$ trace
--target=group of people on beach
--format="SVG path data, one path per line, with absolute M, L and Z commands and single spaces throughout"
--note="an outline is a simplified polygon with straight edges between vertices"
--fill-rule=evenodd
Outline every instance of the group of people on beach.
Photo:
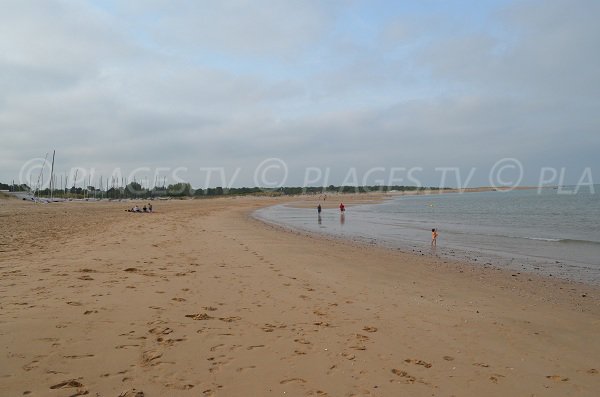
M 143 208 L 140 208 L 137 204 L 133 207 L 130 209 L 126 210 L 127 212 L 146 213 L 151 213 L 153 212 L 153 208 L 151 203 L 147 203 L 149 204 L 143 206 Z
M 438 233 L 437 229 L 433 228 L 431 232 L 432 234 L 431 240 L 431 244 L 433 247 L 437 246 L 437 241 Z M 319 217 L 319 222 L 320 220 L 320 216 L 322 211 L 322 207 L 320 203 L 319 205 L 318 203 L 317 210 Z M 339 208 L 342 215 L 345 211 L 345 207 L 343 203 L 340 203 Z
M 340 203 L 340 204 L 339 208 L 341 213 L 344 213 L 345 211 L 345 207 L 343 203 Z M 318 203 L 317 210 L 318 214 L 320 215 L 322 211 L 322 206 L 319 204 Z

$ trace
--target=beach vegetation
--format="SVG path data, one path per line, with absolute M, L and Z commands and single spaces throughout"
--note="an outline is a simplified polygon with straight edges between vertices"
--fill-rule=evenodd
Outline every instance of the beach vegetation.
M 442 190 L 448 188 L 411 186 L 401 186 L 397 185 L 391 186 L 340 186 L 330 185 L 326 187 L 322 186 L 313 186 L 309 187 L 293 186 L 273 188 L 251 187 L 221 187 L 193 188 L 189 182 L 181 182 L 165 186 L 145 187 L 136 180 L 124 186 L 109 186 L 98 188 L 94 186 L 78 187 L 74 186 L 67 188 L 50 190 L 49 188 L 41 189 L 35 192 L 36 196 L 70 199 L 83 199 L 87 198 L 104 199 L 132 199 L 175 198 L 202 198 L 226 196 L 232 196 L 255 195 L 260 196 L 301 195 L 310 195 L 348 193 L 400 192 L 432 190 Z M 0 182 L 0 190 L 13 191 L 33 191 L 30 187 L 24 184 L 20 185 L 11 185 Z

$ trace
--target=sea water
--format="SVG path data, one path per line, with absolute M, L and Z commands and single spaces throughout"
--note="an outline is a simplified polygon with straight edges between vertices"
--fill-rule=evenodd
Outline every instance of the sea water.
M 550 188 L 523 190 L 395 196 L 379 204 L 349 206 L 343 215 L 338 209 L 325 209 L 319 217 L 315 208 L 294 208 L 289 205 L 279 205 L 259 210 L 254 214 L 262 220 L 297 229 L 345 238 L 422 254 L 453 258 L 520 271 L 536 272 L 545 275 L 600 285 L 600 186 L 580 188 L 575 194 L 575 187 L 555 189 Z M 431 248 L 431 228 L 438 229 L 439 235 L 436 249 Z M 330 196 L 328 200 L 341 200 L 343 196 Z

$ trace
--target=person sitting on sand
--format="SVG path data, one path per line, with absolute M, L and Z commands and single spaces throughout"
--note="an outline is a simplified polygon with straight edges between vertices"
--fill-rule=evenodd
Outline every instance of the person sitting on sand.
M 152 204 L 150 203 L 148 203 L 148 212 L 152 213 Z
M 140 210 L 138 206 L 136 205 L 135 205 L 132 210 L 132 212 L 139 212 Z
M 436 229 L 434 227 L 432 230 L 432 239 L 431 244 L 432 246 L 436 246 L 438 233 Z

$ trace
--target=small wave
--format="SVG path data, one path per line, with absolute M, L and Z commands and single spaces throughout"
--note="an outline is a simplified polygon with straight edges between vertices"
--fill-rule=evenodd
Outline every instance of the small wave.
M 583 240 L 573 239 L 563 239 L 559 241 L 562 243 L 568 243 L 587 244 L 591 244 L 600 246 L 600 242 L 598 241 Z
M 555 243 L 568 244 L 581 244 L 596 245 L 600 246 L 600 241 L 578 239 L 560 238 L 534 237 L 536 236 L 523 236 L 507 234 L 481 233 L 478 235 L 484 235 L 490 237 L 494 237 L 516 239 L 522 239 Z M 468 235 L 473 233 L 469 233 L 460 231 L 454 231 L 453 229 L 452 233 Z
M 532 237 L 521 237 L 523 238 L 531 240 L 543 241 L 552 242 L 558 242 L 565 241 L 565 239 L 553 238 Z
M 574 244 L 585 244 L 600 245 L 599 241 L 583 240 L 579 239 L 557 238 L 530 237 L 524 237 L 510 236 L 508 237 L 518 238 L 522 238 L 530 240 L 542 241 L 549 242 L 567 243 Z

